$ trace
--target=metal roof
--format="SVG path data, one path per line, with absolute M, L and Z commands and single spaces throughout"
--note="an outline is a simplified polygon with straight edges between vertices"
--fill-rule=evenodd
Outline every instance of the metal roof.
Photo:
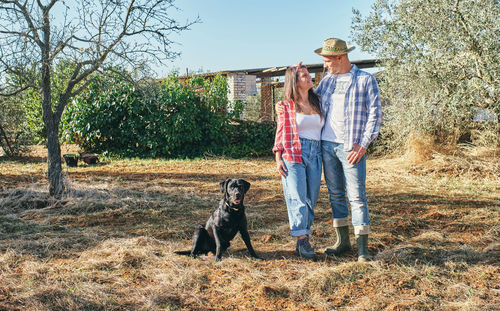
M 265 77 L 283 76 L 288 66 L 282 66 L 278 67 L 274 67 L 258 68 L 248 69 L 228 70 L 210 73 L 188 75 L 177 77 L 183 80 L 192 76 L 198 76 L 207 77 L 214 76 L 218 74 L 225 75 L 232 73 L 238 73 L 243 72 L 248 75 L 256 75 L 258 78 Z M 379 60 L 377 59 L 370 59 L 368 60 L 363 60 L 351 61 L 351 63 L 356 65 L 359 69 L 376 67 Z M 323 63 L 318 64 L 305 64 L 309 72 L 312 73 L 323 72 Z

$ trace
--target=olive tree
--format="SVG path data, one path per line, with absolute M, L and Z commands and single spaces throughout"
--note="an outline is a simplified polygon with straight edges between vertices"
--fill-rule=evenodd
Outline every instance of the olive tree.
M 148 65 L 176 57 L 177 53 L 172 51 L 171 33 L 188 29 L 197 19 L 180 24 L 171 14 L 176 8 L 173 0 L 48 0 L 0 0 L 0 83 L 6 87 L 0 89 L 0 95 L 8 96 L 29 89 L 36 90 L 40 95 L 47 136 L 49 192 L 51 196 L 60 197 L 65 189 L 62 177 L 61 154 L 59 138 L 59 126 L 64 109 L 72 98 L 88 86 L 91 75 L 99 70 L 118 66 L 133 67 Z M 54 66 L 61 61 L 70 62 L 74 65 L 63 87 L 54 88 Z M 15 86 L 6 83 L 8 76 L 16 76 L 18 82 Z
M 481 108 L 496 114 L 496 118 L 500 121 L 500 5 L 498 0 L 435 0 L 431 1 L 411 0 L 376 0 L 368 16 L 362 16 L 359 11 L 354 10 L 353 27 L 353 39 L 363 49 L 383 60 L 384 71 L 381 75 L 380 87 L 387 104 L 385 108 L 385 131 L 393 144 L 399 145 L 404 142 L 410 133 L 424 134 L 452 141 L 471 126 L 472 117 Z M 498 136 L 500 128 L 497 121 L 496 130 Z

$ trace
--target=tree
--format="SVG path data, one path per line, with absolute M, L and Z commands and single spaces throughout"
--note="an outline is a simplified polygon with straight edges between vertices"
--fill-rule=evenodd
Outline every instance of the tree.
M 395 144 L 404 143 L 411 131 L 450 140 L 457 137 L 471 126 L 472 116 L 481 108 L 493 111 L 500 121 L 500 4 L 498 0 L 436 0 L 432 1 L 410 0 L 377 0 L 368 16 L 364 17 L 354 9 L 353 36 L 356 42 L 362 49 L 374 54 L 383 61 L 384 70 L 380 85 L 383 95 L 388 104 L 384 109 L 386 117 L 385 130 Z M 497 131 L 500 145 L 500 127 L 497 122 Z
M 0 0 L 0 80 L 6 84 L 6 76 L 13 75 L 19 78 L 17 85 L 6 85 L 5 89 L 0 89 L 0 94 L 7 96 L 29 89 L 36 90 L 40 95 L 43 113 L 43 120 L 47 133 L 49 194 L 59 198 L 65 189 L 62 177 L 60 142 L 58 137 L 61 117 L 65 107 L 72 98 L 86 88 L 93 73 L 100 70 L 117 66 L 131 67 L 144 66 L 176 57 L 179 54 L 172 51 L 172 42 L 169 38 L 171 34 L 186 30 L 199 19 L 181 24 L 171 17 L 170 12 L 175 9 L 174 0 L 82 0 L 78 1 L 52 0 L 44 5 L 43 0 Z M 54 88 L 54 66 L 63 61 L 75 64 L 62 88 Z
M 11 156 L 19 155 L 25 148 L 25 147 L 31 138 L 30 133 L 25 128 L 25 117 L 26 113 L 24 107 L 20 103 L 25 100 L 23 94 L 18 94 L 7 97 L 0 97 L 0 122 L 0 145 L 6 155 Z

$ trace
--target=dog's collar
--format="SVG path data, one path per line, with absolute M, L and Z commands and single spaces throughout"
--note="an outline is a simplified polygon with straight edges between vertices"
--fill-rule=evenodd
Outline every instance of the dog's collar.
M 227 203 L 229 202 L 225 202 L 226 206 L 230 209 L 236 211 L 240 211 L 241 205 L 238 205 L 238 208 L 232 207 L 232 206 Z

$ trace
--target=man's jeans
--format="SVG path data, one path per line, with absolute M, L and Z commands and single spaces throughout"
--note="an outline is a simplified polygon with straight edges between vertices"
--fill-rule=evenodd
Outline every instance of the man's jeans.
M 294 163 L 283 160 L 287 170 L 287 176 L 282 178 L 283 189 L 288 212 L 291 235 L 296 236 L 306 235 L 310 233 L 312 223 L 314 219 L 314 209 L 319 195 L 322 170 L 321 145 L 321 141 L 312 140 L 300 138 L 302 154 L 302 163 Z
M 334 227 L 348 226 L 348 218 L 349 212 L 347 203 L 346 192 L 350 202 L 352 221 L 356 235 L 370 234 L 370 221 L 365 189 L 366 173 L 366 159 L 365 155 L 357 164 L 349 164 L 347 160 L 348 153 L 343 150 L 343 144 L 339 143 L 335 143 L 322 140 L 322 154 L 325 179 L 328 189 L 334 222 L 333 223 Z

